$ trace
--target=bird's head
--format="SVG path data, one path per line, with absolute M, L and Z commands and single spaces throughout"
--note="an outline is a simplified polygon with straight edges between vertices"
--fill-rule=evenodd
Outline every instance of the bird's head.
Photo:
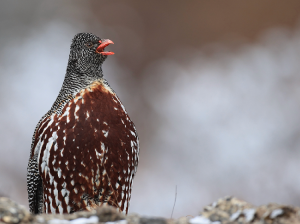
M 103 50 L 110 44 L 114 44 L 111 40 L 107 39 L 102 39 L 90 33 L 80 33 L 76 34 L 72 41 L 71 48 L 70 46 L 69 66 L 77 72 L 84 73 L 93 73 L 100 69 L 102 64 L 108 55 L 112 55 L 115 53 Z

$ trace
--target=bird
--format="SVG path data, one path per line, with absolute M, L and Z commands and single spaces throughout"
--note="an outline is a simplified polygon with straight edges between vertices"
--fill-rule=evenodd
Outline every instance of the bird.
M 137 170 L 139 155 L 139 140 L 135 125 L 131 120 L 124 106 L 103 75 L 102 65 L 106 58 L 114 53 L 104 49 L 114 42 L 108 39 L 102 39 L 91 33 L 77 33 L 72 40 L 66 72 L 62 86 L 55 101 L 50 109 L 39 121 L 34 131 L 27 169 L 27 187 L 30 212 L 34 214 L 47 213 L 72 213 L 78 211 L 91 211 L 104 205 L 114 206 L 119 211 L 127 214 L 131 195 L 132 182 Z

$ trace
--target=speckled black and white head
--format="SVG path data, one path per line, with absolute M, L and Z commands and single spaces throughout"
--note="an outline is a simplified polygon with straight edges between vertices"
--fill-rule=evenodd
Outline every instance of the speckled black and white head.
M 104 48 L 113 43 L 111 40 L 106 39 L 102 39 L 90 33 L 80 33 L 76 34 L 72 41 L 70 49 L 70 53 L 67 72 L 75 73 L 90 76 L 99 75 L 101 72 L 101 66 L 104 61 L 107 57 L 107 55 L 111 55 L 115 53 L 104 51 Z

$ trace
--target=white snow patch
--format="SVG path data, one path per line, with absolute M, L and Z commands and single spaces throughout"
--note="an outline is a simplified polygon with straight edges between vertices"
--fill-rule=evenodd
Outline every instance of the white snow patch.
M 194 224 L 210 224 L 211 222 L 210 220 L 204 217 L 200 216 L 197 216 L 189 220 L 189 223 Z
M 79 218 L 72 220 L 67 220 L 53 219 L 48 221 L 49 224 L 84 224 L 97 223 L 99 222 L 99 218 L 96 216 L 92 216 L 88 218 Z
M 282 209 L 277 209 L 273 210 L 270 216 L 271 219 L 273 219 L 277 217 L 278 216 L 282 215 L 284 212 Z

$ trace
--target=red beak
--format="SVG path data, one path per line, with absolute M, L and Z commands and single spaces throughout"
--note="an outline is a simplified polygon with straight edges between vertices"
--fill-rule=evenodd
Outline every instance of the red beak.
M 110 51 L 105 52 L 104 49 L 106 47 L 110 44 L 114 44 L 113 41 L 112 41 L 108 39 L 103 39 L 105 40 L 100 41 L 102 40 L 99 41 L 100 45 L 97 47 L 96 52 L 103 55 L 112 55 L 115 53 L 113 52 L 108 52 Z

